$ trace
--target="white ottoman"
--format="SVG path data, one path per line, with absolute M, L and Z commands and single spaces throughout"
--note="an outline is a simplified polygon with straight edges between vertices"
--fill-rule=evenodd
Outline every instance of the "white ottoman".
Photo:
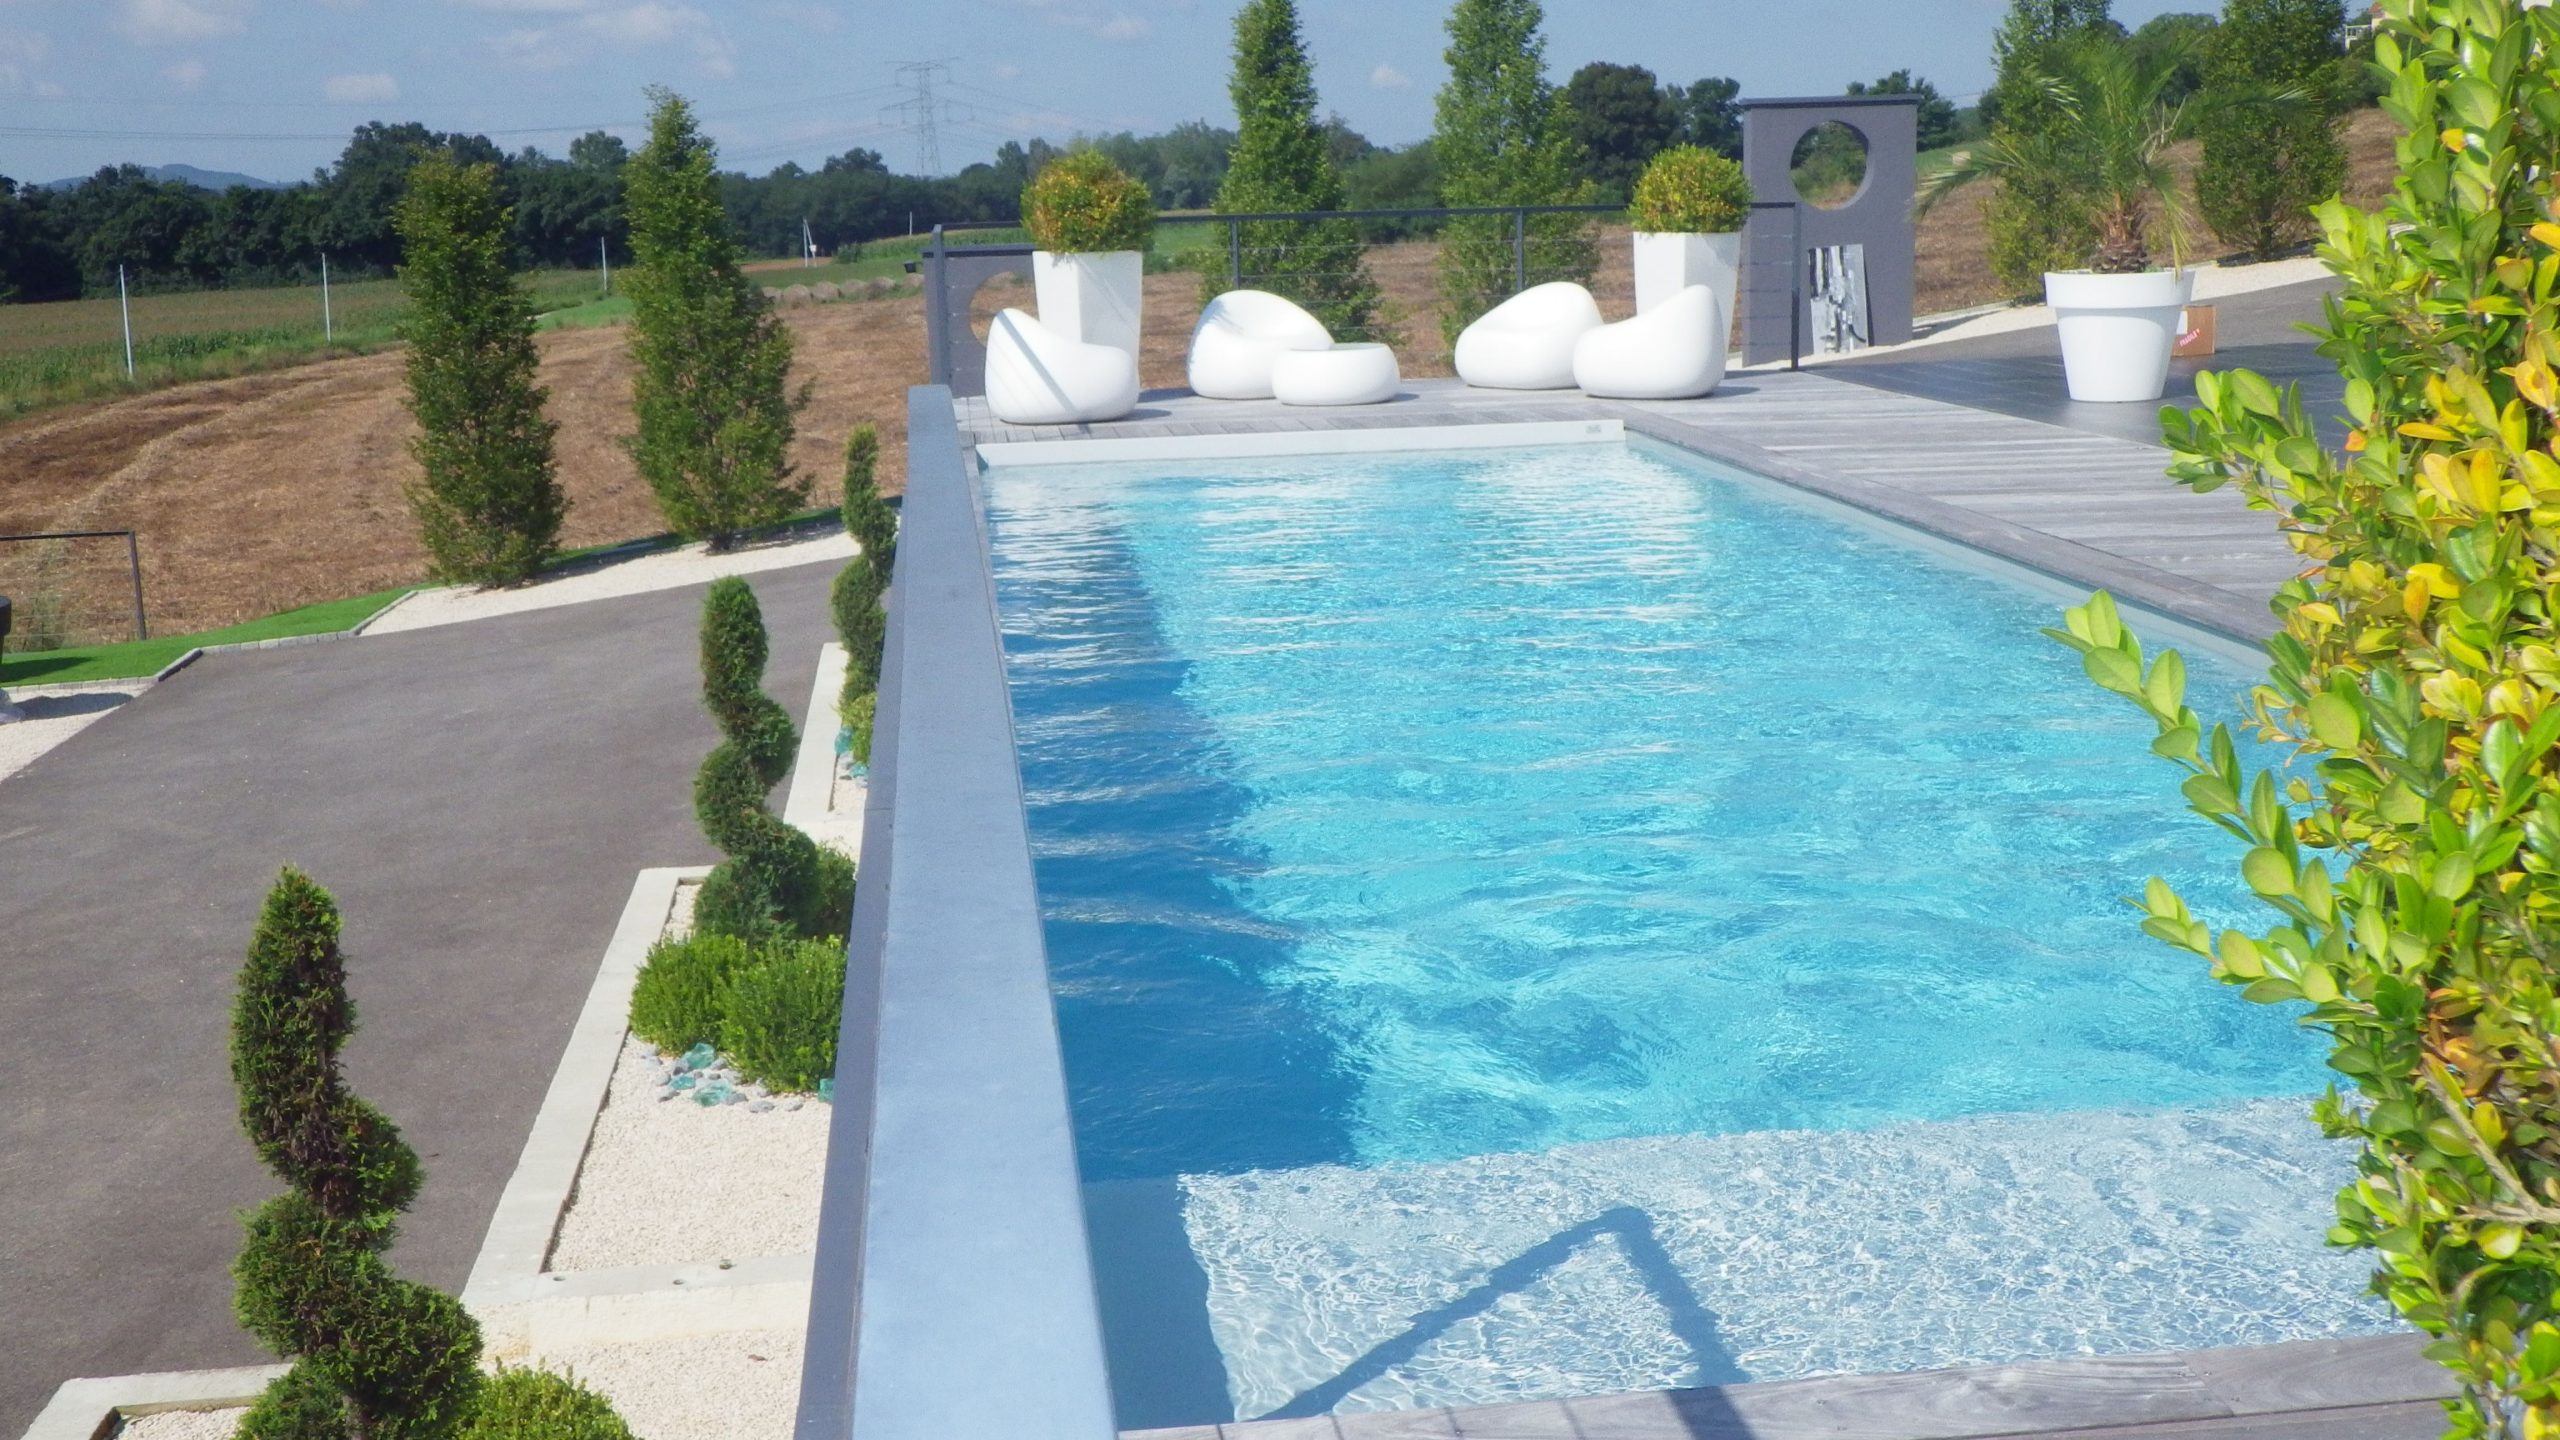
M 1400 373 L 1392 349 L 1383 343 L 1361 342 L 1335 345 L 1325 350 L 1286 350 L 1273 357 L 1272 380 L 1273 394 L 1280 403 L 1295 406 L 1337 406 L 1375 404 L 1394 397 L 1400 382 Z

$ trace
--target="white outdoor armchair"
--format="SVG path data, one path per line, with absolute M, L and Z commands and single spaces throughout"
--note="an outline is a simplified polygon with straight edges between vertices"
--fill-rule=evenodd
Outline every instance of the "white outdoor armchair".
M 1231 400 L 1274 398 L 1273 370 L 1278 356 L 1288 351 L 1322 351 L 1334 344 L 1328 331 L 1313 315 L 1281 296 L 1256 290 L 1234 290 L 1217 295 L 1204 306 L 1192 338 L 1187 363 L 1189 388 L 1202 397 Z
M 1023 310 L 1010 308 L 998 312 L 989 331 L 986 365 L 986 398 L 997 419 L 1014 425 L 1059 425 L 1116 419 L 1127 415 L 1135 406 L 1140 390 L 1136 361 L 1131 354 L 1114 346 L 1090 344 L 1060 334 Z
M 1681 399 L 1707 395 L 1721 382 L 1727 365 L 1727 324 L 1710 287 L 1692 284 L 1633 318 L 1593 329 L 1581 335 L 1573 353 L 1572 370 L 1577 384 L 1591 397 L 1628 399 Z
M 1570 282 L 1554 282 L 1530 287 L 1495 307 L 1462 331 L 1455 348 L 1454 364 L 1460 378 L 1473 387 L 1527 390 L 1566 389 L 1575 386 L 1573 355 L 1580 337 L 1603 324 L 1597 304 L 1584 286 Z

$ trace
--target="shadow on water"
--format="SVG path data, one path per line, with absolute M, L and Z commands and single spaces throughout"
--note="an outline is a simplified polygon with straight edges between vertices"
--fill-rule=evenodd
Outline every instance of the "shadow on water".
M 1006 513 L 991 505 L 1000 607 L 1044 927 L 1083 1174 L 1087 1182 L 1294 1168 L 1352 1158 L 1344 1118 L 1351 1092 L 1326 1036 L 1295 995 L 1265 978 L 1291 961 L 1295 936 L 1240 905 L 1235 892 L 1264 862 L 1235 836 L 1253 800 L 1234 780 L 1218 734 L 1181 694 L 1189 668 L 1166 644 L 1134 559 L 1103 525 L 1026 519 L 1020 555 L 1009 561 Z
M 1672 1332 L 1688 1350 L 1700 1385 L 1716 1386 L 1748 1380 L 1721 1338 L 1714 1315 L 1701 1303 L 1657 1237 L 1649 1215 L 1639 1208 L 1620 1206 L 1552 1236 L 1493 1269 L 1475 1288 L 1415 1318 L 1405 1331 L 1373 1348 L 1331 1379 L 1300 1393 L 1262 1419 L 1306 1418 L 1327 1413 L 1360 1388 L 1415 1358 L 1433 1341 L 1456 1326 L 1488 1311 L 1506 1296 L 1522 1292 L 1587 1245 L 1610 1236 L 1667 1315 Z M 1723 1402 L 1709 1394 L 1685 1396 L 1684 1420 L 1713 1422 Z

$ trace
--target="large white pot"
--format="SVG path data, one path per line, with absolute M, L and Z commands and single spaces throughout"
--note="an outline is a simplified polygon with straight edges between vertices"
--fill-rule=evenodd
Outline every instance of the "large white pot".
M 2087 402 L 2157 402 L 2164 390 L 2181 314 L 2191 295 L 2192 271 L 2156 270 L 2129 274 L 2056 272 L 2045 275 L 2046 300 L 2055 313 L 2070 399 Z
M 1742 238 L 1739 232 L 1713 234 L 1639 231 L 1633 233 L 1633 267 L 1637 313 L 1644 313 L 1693 285 L 1704 285 L 1714 294 L 1723 323 L 1731 327 L 1735 317 Z
M 1033 264 L 1038 317 L 1041 323 L 1064 336 L 1085 343 L 1112 346 L 1136 358 L 1139 346 L 1143 277 L 1142 252 L 1057 253 L 1035 250 Z

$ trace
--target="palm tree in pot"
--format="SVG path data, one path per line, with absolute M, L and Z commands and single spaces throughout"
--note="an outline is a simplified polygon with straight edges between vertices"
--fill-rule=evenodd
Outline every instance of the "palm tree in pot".
M 2047 273 L 2046 298 L 2056 313 L 2071 397 L 2085 402 L 2158 400 L 2193 277 L 2177 265 L 2190 224 L 2188 203 L 2170 152 L 2189 133 L 2197 106 L 2208 103 L 2282 104 L 2284 95 L 2213 101 L 2175 99 L 2184 46 L 2140 50 L 2116 41 L 2091 40 L 2059 42 L 2045 53 L 2035 85 L 2050 103 L 2051 122 L 2031 130 L 2006 130 L 1969 147 L 1923 181 L 1916 209 L 1922 215 L 1956 191 L 1979 180 L 2033 185 L 2082 205 L 2098 240 L 2086 270 Z M 2169 269 L 2154 268 L 2153 239 L 2165 240 L 2172 256 Z

